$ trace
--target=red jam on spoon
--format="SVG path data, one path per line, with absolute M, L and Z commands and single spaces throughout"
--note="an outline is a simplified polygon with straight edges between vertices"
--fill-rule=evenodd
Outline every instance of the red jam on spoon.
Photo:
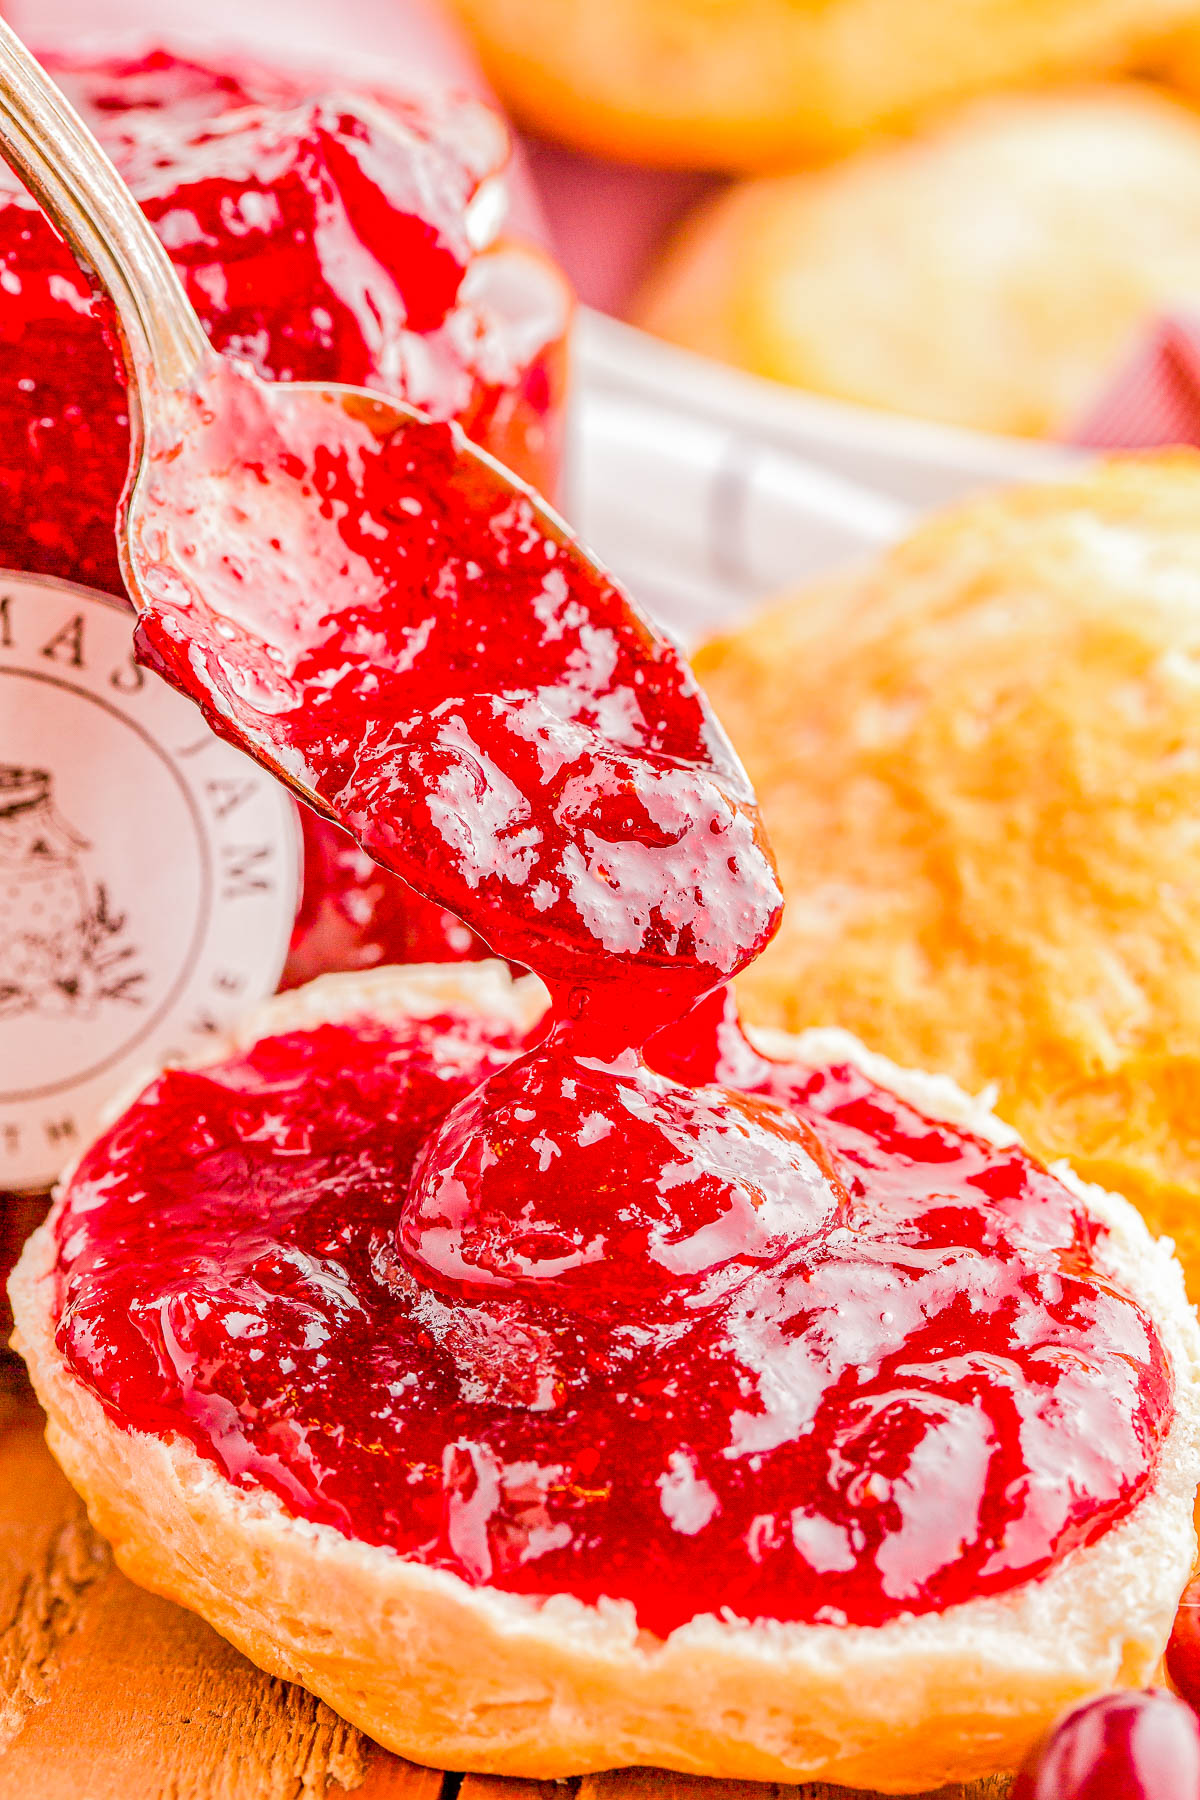
M 580 1198 L 596 1180 L 597 1156 L 570 1126 L 583 1103 L 607 1120 L 611 1139 L 599 1162 L 644 1168 L 643 1202 L 692 1161 L 697 1242 L 758 1235 L 759 1176 L 769 1184 L 811 1181 L 812 1157 L 783 1109 L 669 1090 L 646 1072 L 636 1052 L 653 1031 L 745 965 L 777 927 L 781 899 L 747 780 L 681 659 L 532 497 L 443 428 L 356 397 L 254 383 L 227 366 L 206 369 L 197 391 L 148 440 L 148 461 L 130 500 L 129 555 L 140 600 L 140 653 L 203 705 L 214 726 L 282 771 L 386 866 L 459 916 L 506 958 L 535 968 L 559 996 L 553 1027 L 518 1069 L 481 1088 L 431 1141 L 413 1182 L 403 1242 L 412 1264 L 429 1284 L 458 1283 L 460 1258 L 448 1239 L 494 1240 L 523 1204 L 522 1183 L 542 1166 L 549 1125 L 557 1132 L 556 1215 L 542 1223 L 555 1242 L 578 1241 Z
M 192 394 L 169 402 L 129 505 L 129 554 L 139 598 L 138 644 L 141 657 L 201 704 L 216 729 L 266 762 L 350 831 L 374 858 L 463 919 L 501 955 L 533 968 L 561 991 L 574 1034 L 601 1054 L 627 1049 L 746 965 L 777 928 L 782 900 L 746 777 L 683 660 L 528 491 L 466 446 L 458 432 L 352 394 L 255 382 L 215 359 Z

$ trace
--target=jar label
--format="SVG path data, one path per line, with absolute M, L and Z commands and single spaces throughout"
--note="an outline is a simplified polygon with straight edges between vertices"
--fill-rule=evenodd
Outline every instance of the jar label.
M 300 896 L 300 845 L 294 803 L 273 778 L 213 734 L 193 706 L 133 659 L 131 612 L 109 597 L 50 578 L 0 572 L 0 1190 L 46 1186 L 84 1146 L 109 1107 L 163 1060 L 194 1054 L 246 1007 L 276 989 Z

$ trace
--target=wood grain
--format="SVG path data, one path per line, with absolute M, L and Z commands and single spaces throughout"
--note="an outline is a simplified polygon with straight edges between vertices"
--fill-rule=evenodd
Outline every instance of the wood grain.
M 41 1419 L 30 1404 L 12 1405 L 6 1425 L 0 1413 L 0 1800 L 331 1800 L 350 1789 L 362 1800 L 439 1800 L 444 1777 L 386 1754 L 305 1691 L 265 1676 L 195 1617 L 130 1585 L 115 1569 L 41 1440 Z
M 18 1736 L 32 1710 L 47 1700 L 70 1639 L 84 1620 L 89 1590 L 111 1572 L 107 1549 L 93 1534 L 78 1500 L 64 1491 L 49 1505 L 42 1504 L 45 1457 L 39 1420 L 26 1409 L 20 1413 L 11 1391 L 5 1396 L 8 1418 L 3 1469 L 7 1501 L 0 1510 L 0 1752 Z
M 265 1676 L 192 1615 L 135 1587 L 119 1574 L 43 1444 L 41 1420 L 14 1361 L 0 1358 L 0 1800 L 334 1800 L 349 1792 L 358 1800 L 873 1800 L 844 1790 L 711 1781 L 640 1768 L 557 1783 L 442 1775 L 385 1753 L 304 1690 Z M 936 1800 L 1004 1800 L 1006 1782 L 945 1790 Z

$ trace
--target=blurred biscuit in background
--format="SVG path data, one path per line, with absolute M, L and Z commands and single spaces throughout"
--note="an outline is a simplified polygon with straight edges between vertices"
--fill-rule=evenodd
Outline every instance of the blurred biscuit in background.
M 702 207 L 684 227 L 635 309 L 636 322 L 684 346 L 777 379 L 844 399 L 991 431 L 1031 435 L 1061 434 L 1085 416 L 1151 319 L 1171 309 L 1200 311 L 1200 114 L 1158 91 L 1128 83 L 1043 95 L 1009 96 L 972 103 L 928 136 L 870 150 L 820 171 L 741 183 Z
M 990 89 L 1105 74 L 1129 68 L 1153 53 L 1169 30 L 1200 15 L 1198 0 L 451 0 L 472 31 L 492 81 L 523 123 L 582 150 L 668 166 L 751 170 L 785 167 L 843 151 L 881 133 L 909 128 L 940 108 Z
M 1194 101 L 1200 101 L 1200 4 L 1194 10 L 1195 16 L 1168 38 L 1160 48 L 1151 65 L 1157 75 Z
M 973 1091 L 995 1082 L 997 1108 L 1046 1159 L 1067 1155 L 1081 1176 L 1123 1192 L 1177 1242 L 1194 1297 L 1200 1297 L 1200 453 L 1117 458 L 1074 481 L 985 496 L 934 519 L 872 567 L 789 600 L 701 651 L 694 664 L 755 781 L 788 898 L 781 934 L 738 984 L 748 1018 L 792 1031 L 835 1022 L 905 1065 L 943 1069 Z

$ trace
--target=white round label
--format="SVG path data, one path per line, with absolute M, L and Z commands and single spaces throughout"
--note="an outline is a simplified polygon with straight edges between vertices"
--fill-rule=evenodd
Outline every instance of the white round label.
M 133 660 L 131 612 L 108 597 L 57 580 L 0 571 L 0 1189 L 45 1187 L 86 1143 L 104 1109 L 140 1072 L 167 1058 L 189 1054 L 248 1005 L 275 990 L 286 954 L 299 896 L 300 840 L 292 799 L 266 772 L 212 734 L 194 706 Z

